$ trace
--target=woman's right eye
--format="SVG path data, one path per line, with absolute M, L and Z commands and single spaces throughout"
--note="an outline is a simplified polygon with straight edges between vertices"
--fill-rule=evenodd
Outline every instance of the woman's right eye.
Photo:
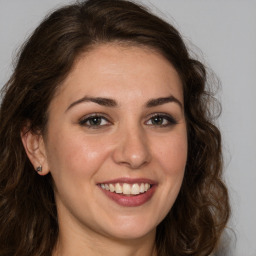
M 104 126 L 107 126 L 111 123 L 104 117 L 99 115 L 91 115 L 93 116 L 89 116 L 82 118 L 79 122 L 79 123 L 81 126 L 85 126 L 89 128 L 93 128 L 95 129 L 100 128 Z

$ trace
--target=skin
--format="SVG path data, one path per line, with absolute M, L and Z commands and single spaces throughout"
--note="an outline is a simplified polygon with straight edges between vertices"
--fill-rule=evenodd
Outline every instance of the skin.
M 183 99 L 182 84 L 177 72 L 169 62 L 161 55 L 149 49 L 135 46 L 123 46 L 112 44 L 105 44 L 96 47 L 78 58 L 73 68 L 49 106 L 49 120 L 47 126 L 47 132 L 44 137 L 28 133 L 22 137 L 25 148 L 30 159 L 35 168 L 42 164 L 43 171 L 39 175 L 45 175 L 50 172 L 55 184 L 54 188 L 57 207 L 60 232 L 56 249 L 53 255 L 72 255 L 76 256 L 85 255 L 155 255 L 154 246 L 156 228 L 170 210 L 179 192 L 183 178 L 187 155 L 187 133 L 183 107 Z M 152 198 L 144 204 L 136 207 L 129 207 L 121 206 L 106 196 L 97 184 L 110 180 L 123 177 L 134 178 L 147 178 L 156 182 L 157 186 Z M 94 102 L 78 100 L 84 97 L 109 98 L 116 102 L 116 106 L 104 106 Z M 167 102 L 153 106 L 146 106 L 147 102 L 153 99 L 170 97 L 174 97 L 176 101 Z M 97 118 L 97 125 L 92 125 L 89 117 L 96 113 L 104 118 Z M 171 122 L 166 116 L 170 116 L 175 122 Z M 158 115 L 156 119 L 152 119 L 152 115 Z

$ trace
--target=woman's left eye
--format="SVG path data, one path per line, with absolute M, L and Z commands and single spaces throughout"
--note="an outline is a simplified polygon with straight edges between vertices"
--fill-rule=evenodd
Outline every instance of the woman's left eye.
M 177 122 L 171 115 L 163 114 L 154 114 L 154 115 L 150 117 L 150 119 L 145 123 L 148 125 L 154 126 L 165 127 L 177 124 Z
M 86 126 L 90 128 L 100 128 L 100 127 L 109 125 L 110 123 L 105 117 L 96 115 L 91 116 L 85 117 L 79 121 L 79 124 L 83 126 Z

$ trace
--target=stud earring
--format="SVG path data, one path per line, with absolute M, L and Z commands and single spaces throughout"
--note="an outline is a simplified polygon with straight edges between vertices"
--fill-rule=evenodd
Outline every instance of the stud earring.
M 42 166 L 41 165 L 37 167 L 36 170 L 38 172 L 42 172 Z

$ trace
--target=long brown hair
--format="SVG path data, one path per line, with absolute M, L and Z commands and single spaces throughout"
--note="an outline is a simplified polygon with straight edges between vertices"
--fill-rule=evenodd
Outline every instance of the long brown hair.
M 207 76 L 205 68 L 200 62 L 190 57 L 186 47 L 178 31 L 171 25 L 152 14 L 145 8 L 129 1 L 119 0 L 90 0 L 60 8 L 48 16 L 38 27 L 24 45 L 20 53 L 14 73 L 2 90 L 3 97 L 0 114 L 0 251 L 0 256 L 50 256 L 58 238 L 58 222 L 52 184 L 51 175 L 43 176 L 37 175 L 26 155 L 20 137 L 20 132 L 29 121 L 29 129 L 34 132 L 44 133 L 46 128 L 48 107 L 57 89 L 68 74 L 78 56 L 96 45 L 111 42 L 117 42 L 145 46 L 162 54 L 177 70 L 183 82 L 184 100 L 189 142 L 188 157 L 184 180 L 176 202 L 166 217 L 157 228 L 156 245 L 159 256 L 176 255 L 188 255 L 205 256 L 214 251 L 228 219 L 230 211 L 227 190 L 222 180 L 222 167 L 221 136 L 219 130 L 213 123 L 212 109 L 214 98 L 206 86 L 206 80 Z

